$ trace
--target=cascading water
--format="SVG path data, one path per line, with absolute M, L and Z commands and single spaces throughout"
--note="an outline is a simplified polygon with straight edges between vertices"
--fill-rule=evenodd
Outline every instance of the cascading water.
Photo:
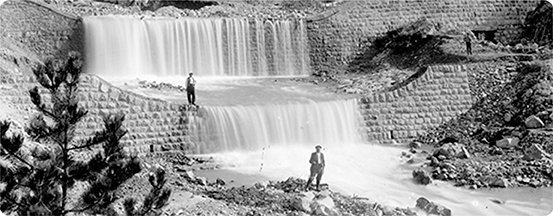
M 359 143 L 364 140 L 359 132 L 360 116 L 356 100 L 342 100 L 336 101 L 280 104 L 276 105 L 242 106 L 214 106 L 201 108 L 204 121 L 199 123 L 197 138 L 201 142 L 199 152 L 209 152 L 243 150 L 257 150 L 272 146 L 312 146 L 319 144 L 326 146 L 332 146 Z
M 169 18 L 143 18 L 124 16 L 100 16 L 98 17 L 86 17 L 84 21 L 86 42 L 86 70 L 90 73 L 113 76 L 124 76 L 128 77 L 144 75 L 165 76 L 187 76 L 188 72 L 193 72 L 198 76 L 282 76 L 305 75 L 309 73 L 309 59 L 306 46 L 307 42 L 305 23 L 301 20 L 288 20 L 270 21 L 239 19 L 207 18 L 202 19 L 196 18 L 177 19 Z
M 291 177 L 306 178 L 309 173 L 308 157 L 316 143 L 323 145 L 327 163 L 323 180 L 332 189 L 349 195 L 354 194 L 369 198 L 373 201 L 391 206 L 414 207 L 417 198 L 423 196 L 452 210 L 454 215 L 541 215 L 549 213 L 552 205 L 551 192 L 542 190 L 521 193 L 515 191 L 512 196 L 504 196 L 505 204 L 499 205 L 489 200 L 497 195 L 489 192 L 458 188 L 440 181 L 424 186 L 413 184 L 411 172 L 421 164 L 407 165 L 399 158 L 404 149 L 367 144 L 359 132 L 362 124 L 356 100 L 348 100 L 301 103 L 276 103 L 273 96 L 261 99 L 275 104 L 253 105 L 201 106 L 199 116 L 194 116 L 190 122 L 197 153 L 209 153 L 223 164 L 223 169 L 230 170 L 241 175 L 254 176 L 252 181 L 281 180 Z M 86 64 L 88 72 L 104 75 L 117 75 L 131 77 L 139 75 L 182 76 L 191 71 L 200 76 L 265 76 L 306 75 L 309 71 L 305 27 L 303 21 L 267 21 L 240 19 L 185 19 L 151 18 L 142 19 L 129 17 L 106 16 L 102 17 L 89 17 L 84 19 L 87 47 Z M 259 92 L 249 91 L 244 99 L 248 99 Z M 220 102 L 223 94 L 214 94 Z M 225 178 L 218 172 L 217 177 Z

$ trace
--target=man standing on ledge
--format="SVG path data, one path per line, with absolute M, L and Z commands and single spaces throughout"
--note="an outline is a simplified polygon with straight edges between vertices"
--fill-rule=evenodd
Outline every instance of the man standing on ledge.
M 196 82 L 194 78 L 193 77 L 193 73 L 189 73 L 189 77 L 186 80 L 186 88 L 187 96 L 189 104 L 193 105 L 197 105 L 195 103 L 196 96 L 195 98 L 195 86 Z
M 472 32 L 468 31 L 464 33 L 466 34 L 465 35 L 464 40 L 466 44 L 466 52 L 468 55 L 472 55 L 472 45 L 471 47 L 472 40 L 471 33 Z
M 316 189 L 320 191 L 320 182 L 324 171 L 325 163 L 324 155 L 321 151 L 322 147 L 319 145 L 316 146 L 316 151 L 312 153 L 309 161 L 311 164 L 310 172 L 310 176 L 308 180 L 306 185 L 305 190 L 309 190 L 309 188 L 314 178 L 316 177 Z

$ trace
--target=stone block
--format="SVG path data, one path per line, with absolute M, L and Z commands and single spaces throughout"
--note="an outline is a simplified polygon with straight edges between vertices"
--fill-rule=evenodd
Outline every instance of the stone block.
M 526 127 L 531 128 L 541 128 L 545 126 L 542 120 L 537 117 L 533 115 L 532 115 L 527 118 L 526 117 L 525 123 Z
M 496 146 L 500 147 L 501 148 L 506 148 L 504 149 L 512 148 L 517 146 L 520 140 L 516 137 L 512 137 L 514 138 L 506 138 L 496 141 Z

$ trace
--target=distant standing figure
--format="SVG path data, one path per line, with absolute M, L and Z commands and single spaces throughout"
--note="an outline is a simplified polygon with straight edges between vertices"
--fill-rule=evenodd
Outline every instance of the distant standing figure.
M 466 44 L 466 51 L 468 55 L 472 55 L 472 49 L 471 45 L 472 39 L 470 35 L 470 32 L 466 32 L 465 35 L 464 40 Z
M 196 99 L 195 94 L 195 88 L 196 82 L 194 78 L 193 77 L 193 73 L 189 73 L 189 77 L 186 80 L 186 88 L 187 96 L 189 104 L 196 105 L 195 102 Z
M 316 187 L 319 191 L 320 183 L 324 171 L 325 163 L 324 155 L 321 151 L 322 147 L 319 145 L 316 146 L 316 151 L 312 153 L 309 162 L 311 163 L 310 172 L 310 176 L 305 187 L 305 190 L 308 190 L 314 178 L 316 177 Z

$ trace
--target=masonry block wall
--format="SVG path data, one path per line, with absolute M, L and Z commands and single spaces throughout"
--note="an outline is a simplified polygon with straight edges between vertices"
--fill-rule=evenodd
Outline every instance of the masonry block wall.
M 427 130 L 438 126 L 462 113 L 466 112 L 473 105 L 473 101 L 469 84 L 469 77 L 467 71 L 467 66 L 461 65 L 438 65 L 429 67 L 425 73 L 420 77 L 407 85 L 394 91 L 370 95 L 364 97 L 359 100 L 361 111 L 365 124 L 363 131 L 369 141 L 373 143 L 402 143 L 407 142 L 421 134 L 425 134 Z
M 3 3 L 0 7 L 0 39 L 5 37 L 24 44 L 38 55 L 43 58 L 50 56 L 57 57 L 61 55 L 65 55 L 69 51 L 78 51 L 82 53 L 84 44 L 84 40 L 82 22 L 80 18 L 71 16 L 60 12 L 44 4 L 37 1 L 27 0 L 12 0 Z
M 361 46 L 367 39 L 382 35 L 388 31 L 415 21 L 421 18 L 425 18 L 434 23 L 440 23 L 441 31 L 456 30 L 476 30 L 481 31 L 496 30 L 496 39 L 505 44 L 515 41 L 520 35 L 520 30 L 527 13 L 536 7 L 540 0 L 382 0 L 368 1 L 347 1 L 336 7 L 338 13 L 325 19 L 308 22 L 308 32 L 311 62 L 314 69 L 319 69 L 328 67 L 337 70 L 343 69 L 354 58 L 356 54 L 361 53 Z
M 84 75 L 82 80 L 79 94 L 80 104 L 90 112 L 78 126 L 76 131 L 79 138 L 91 136 L 96 132 L 103 129 L 103 121 L 102 117 L 111 114 L 125 114 L 124 127 L 128 130 L 128 134 L 124 137 L 122 141 L 128 151 L 142 155 L 152 152 L 173 152 L 196 153 L 198 148 L 195 144 L 191 128 L 198 117 L 197 108 L 168 102 L 157 99 L 149 98 L 130 92 L 122 90 L 95 76 Z M 11 91 L 6 95 L 0 96 L 0 103 L 10 103 L 14 109 L 20 110 L 22 114 L 28 115 L 26 119 L 30 119 L 36 112 L 30 100 L 28 90 L 38 84 L 33 76 L 27 75 L 16 76 L 12 75 L 1 75 L 0 80 L 0 86 L 10 86 Z M 43 88 L 41 93 L 47 93 Z M 20 122 L 26 124 L 29 122 Z

